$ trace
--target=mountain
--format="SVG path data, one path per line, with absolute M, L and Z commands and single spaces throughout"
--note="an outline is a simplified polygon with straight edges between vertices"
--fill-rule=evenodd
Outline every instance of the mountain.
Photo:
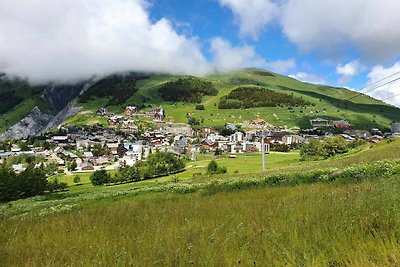
M 5 103 L 0 110 L 0 133 L 5 131 L 31 114 L 34 108 L 51 117 L 47 125 L 38 127 L 38 133 L 58 125 L 63 122 L 67 124 L 87 124 L 104 123 L 106 119 L 96 116 L 96 111 L 103 106 L 113 113 L 122 113 L 127 105 L 133 105 L 143 109 L 162 105 L 166 112 L 168 121 L 187 122 L 187 114 L 191 113 L 202 125 L 215 126 L 222 126 L 228 123 L 237 123 L 259 117 L 274 125 L 305 128 L 310 128 L 309 120 L 318 117 L 334 120 L 348 120 L 354 128 L 363 129 L 379 128 L 388 129 L 391 123 L 400 121 L 400 109 L 359 93 L 346 89 L 306 83 L 267 71 L 256 69 L 246 69 L 232 74 L 218 74 L 201 77 L 130 73 L 125 75 L 112 75 L 97 81 L 84 82 L 71 85 L 57 85 L 31 86 L 22 80 L 12 80 L 4 76 L 0 76 L 0 102 Z

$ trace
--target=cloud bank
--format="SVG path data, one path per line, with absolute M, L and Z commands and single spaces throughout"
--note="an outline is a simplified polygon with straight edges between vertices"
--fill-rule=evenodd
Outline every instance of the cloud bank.
M 394 0 L 377 1 L 373 0 L 326 0 L 322 1 L 308 0 L 219 0 L 220 4 L 230 8 L 239 25 L 240 35 L 258 36 L 275 20 L 281 27 L 284 34 L 303 51 L 317 51 L 334 60 L 347 47 L 355 47 L 360 50 L 364 58 L 371 61 L 387 60 L 400 53 L 400 32 L 395 25 L 400 25 L 400 17 L 397 13 L 400 9 L 400 1 Z
M 396 62 L 396 63 L 389 67 L 385 67 L 380 65 L 373 67 L 371 71 L 368 74 L 368 84 L 378 83 L 372 87 L 367 89 L 372 89 L 378 86 L 379 88 L 368 93 L 371 96 L 378 99 L 381 99 L 388 103 L 392 104 L 396 106 L 400 106 L 400 79 L 388 85 L 384 85 L 386 83 L 397 78 L 400 78 L 400 74 L 395 75 L 389 79 L 385 79 L 385 78 L 396 73 L 400 72 L 400 62 Z M 381 81 L 382 79 L 386 80 Z M 385 86 L 380 87 L 381 85 Z
M 209 67 L 207 61 L 201 52 L 198 42 L 193 38 L 180 35 L 174 30 L 169 21 L 163 18 L 155 22 L 150 21 L 146 8 L 148 4 L 142 0 L 42 0 L 38 1 L 24 0 L 0 0 L 0 71 L 25 77 L 35 83 L 51 80 L 60 81 L 67 81 L 87 78 L 94 74 L 99 75 L 132 70 L 183 73 L 205 73 Z

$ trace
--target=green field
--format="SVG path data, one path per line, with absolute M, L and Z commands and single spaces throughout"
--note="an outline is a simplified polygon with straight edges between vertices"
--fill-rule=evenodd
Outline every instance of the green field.
M 270 167 L 266 174 L 256 172 L 259 167 L 259 155 L 251 154 L 234 159 L 222 158 L 217 162 L 228 167 L 228 175 L 191 177 L 192 166 L 177 179 L 166 177 L 129 184 L 113 186 L 92 187 L 88 184 L 77 186 L 71 185 L 68 192 L 53 194 L 15 201 L 0 206 L 0 259 L 3 266 L 52 266 L 56 265 L 81 266 L 146 266 L 150 265 L 199 266 L 350 266 L 396 266 L 400 264 L 399 250 L 400 208 L 399 204 L 400 176 L 398 169 L 393 176 L 370 176 L 358 181 L 324 182 L 269 186 L 255 181 L 263 181 L 266 175 L 284 173 L 305 173 L 311 170 L 322 170 L 335 167 L 334 175 L 352 164 L 363 164 L 380 160 L 400 160 L 400 140 L 383 142 L 373 146 L 368 144 L 349 154 L 318 162 L 299 162 L 298 153 L 277 153 L 266 156 Z M 197 161 L 198 168 L 209 161 L 211 157 L 207 155 Z M 88 174 L 84 174 L 81 180 L 88 179 Z M 237 169 L 239 173 L 232 173 L 231 169 Z M 255 173 L 245 173 L 246 168 Z

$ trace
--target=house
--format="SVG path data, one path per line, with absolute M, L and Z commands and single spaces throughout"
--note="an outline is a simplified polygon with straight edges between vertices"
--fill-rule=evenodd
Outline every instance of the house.
M 85 152 L 83 153 L 85 158 L 93 158 L 94 156 L 92 152 L 88 151 L 89 152 Z
M 331 127 L 331 125 L 330 125 L 328 120 L 320 118 L 316 118 L 311 120 L 310 119 L 310 123 L 312 127 Z
M 341 121 L 334 121 L 333 124 L 334 127 L 340 129 L 349 129 L 351 127 L 350 123 L 344 120 L 339 120 Z
M 230 123 L 229 123 L 227 124 L 226 125 L 226 129 L 233 132 L 237 130 L 236 126 Z
M 67 144 L 68 142 L 69 137 L 67 136 L 53 136 L 51 140 L 52 140 L 52 142 L 59 144 Z
M 241 132 L 235 132 L 235 133 L 229 136 L 229 141 L 232 142 L 242 142 L 244 139 L 244 134 Z
M 146 116 L 147 115 L 151 117 L 156 120 L 160 120 L 160 121 L 164 119 L 165 117 L 165 113 L 164 109 L 160 106 L 159 108 L 152 109 L 146 112 Z
M 119 150 L 120 162 L 120 166 L 133 166 L 135 165 L 137 161 L 142 160 L 142 155 L 143 151 L 141 143 L 124 143 L 124 144 L 120 146 Z
M 92 163 L 85 161 L 87 162 L 82 163 L 80 167 L 82 171 L 94 171 L 94 167 Z
M 107 143 L 106 142 L 105 147 L 109 154 L 113 155 L 115 155 L 113 156 L 118 155 L 118 151 L 119 143 Z
M 137 113 L 138 112 L 138 108 L 135 106 L 127 106 L 125 109 L 125 115 L 127 116 L 131 116 Z
M 400 123 L 393 123 L 391 128 L 391 132 L 394 133 L 400 133 Z
M 302 137 L 298 135 L 286 135 L 282 137 L 282 142 L 287 145 L 290 145 L 301 144 L 305 142 L 305 138 Z
M 99 108 L 101 109 L 97 110 L 96 114 L 98 115 L 96 116 L 100 116 L 103 117 L 108 115 L 108 112 L 106 108 Z

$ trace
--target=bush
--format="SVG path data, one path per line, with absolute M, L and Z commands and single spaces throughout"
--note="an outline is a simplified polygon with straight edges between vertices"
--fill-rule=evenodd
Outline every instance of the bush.
M 110 174 L 107 173 L 106 170 L 97 170 L 99 171 L 95 171 L 90 177 L 90 182 L 91 180 L 92 185 L 97 186 L 103 185 L 110 182 L 111 181 L 111 177 Z
M 222 174 L 227 173 L 227 168 L 224 166 L 218 166 L 218 163 L 214 160 L 213 160 L 208 164 L 207 169 L 207 174 L 212 175 L 218 174 Z
M 63 182 L 61 182 L 56 178 L 53 180 L 48 182 L 48 186 L 47 187 L 49 192 L 52 192 L 63 191 L 68 187 L 67 183 Z
M 308 144 L 303 145 L 300 151 L 300 153 L 302 160 L 313 159 L 326 159 L 335 156 L 335 155 L 347 153 L 349 150 L 361 145 L 365 143 L 363 141 L 349 142 L 345 141 L 345 139 L 340 136 L 330 137 L 323 141 L 317 140 L 310 140 Z
M 198 110 L 205 110 L 205 109 L 204 105 L 196 105 L 195 109 Z

